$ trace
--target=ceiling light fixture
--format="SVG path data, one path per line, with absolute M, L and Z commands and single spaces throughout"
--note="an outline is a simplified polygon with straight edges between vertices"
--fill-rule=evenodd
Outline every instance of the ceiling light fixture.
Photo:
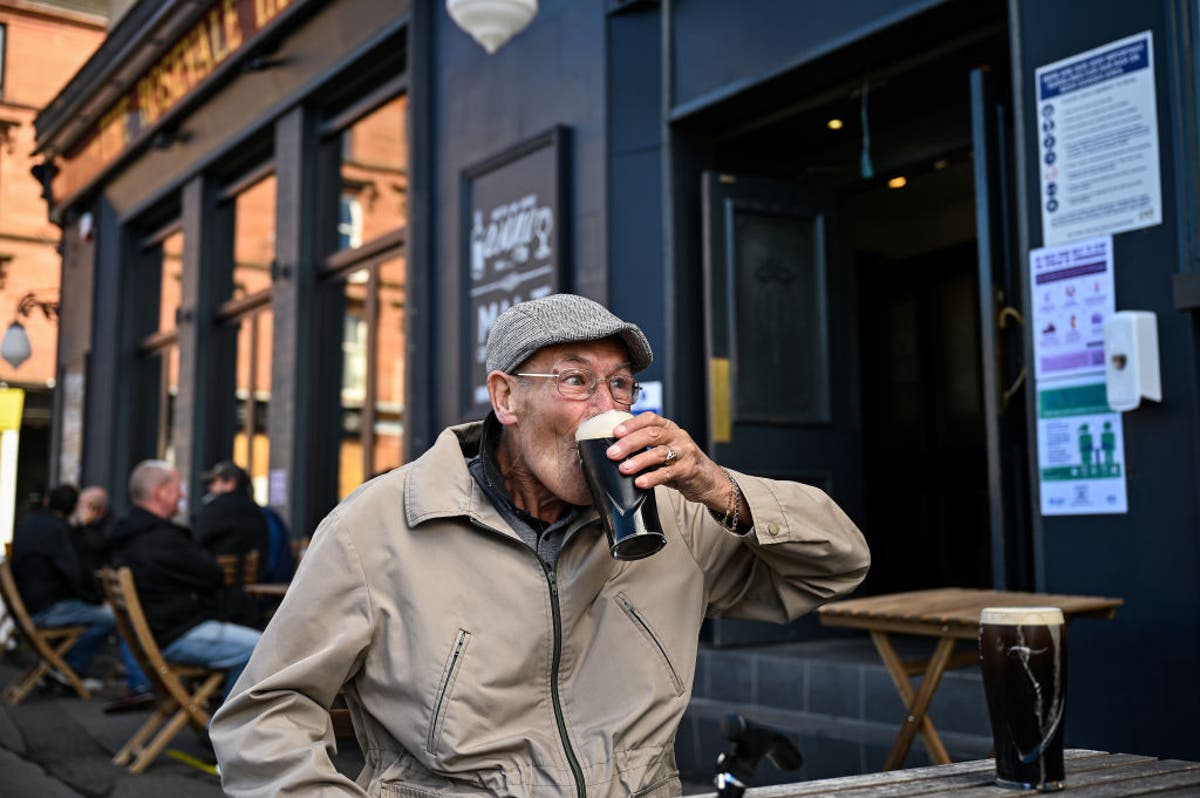
M 843 120 L 839 118 L 832 118 L 827 121 L 827 127 L 831 130 L 841 130 L 844 126 Z
M 447 12 L 457 25 L 475 39 L 491 56 L 498 48 L 528 25 L 538 11 L 538 0 L 446 0 Z

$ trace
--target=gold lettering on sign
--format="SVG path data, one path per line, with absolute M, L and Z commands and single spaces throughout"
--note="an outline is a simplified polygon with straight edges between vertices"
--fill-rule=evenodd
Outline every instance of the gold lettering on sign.
M 278 14 L 290 4 L 290 0 L 255 0 L 255 9 L 256 25 L 260 28 L 277 16 Z
M 225 31 L 225 45 L 228 51 L 234 51 L 242 45 L 242 31 L 239 23 L 235 0 L 224 0 L 223 9 L 223 15 Z

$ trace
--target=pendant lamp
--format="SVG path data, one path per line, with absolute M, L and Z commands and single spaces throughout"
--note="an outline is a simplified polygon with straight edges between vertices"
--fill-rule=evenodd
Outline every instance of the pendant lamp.
M 514 35 L 526 27 L 538 11 L 538 0 L 447 0 L 446 5 L 447 12 L 457 25 L 474 38 L 490 55 Z

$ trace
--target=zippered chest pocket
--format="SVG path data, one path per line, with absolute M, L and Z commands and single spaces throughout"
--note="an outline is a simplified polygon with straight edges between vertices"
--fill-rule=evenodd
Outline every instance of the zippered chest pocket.
M 460 627 L 443 669 L 433 707 L 433 711 L 426 744 L 427 753 L 436 754 L 439 740 L 441 736 L 448 704 L 465 656 L 471 636 L 470 632 Z
M 673 684 L 676 696 L 682 695 L 686 686 L 671 662 L 666 650 L 646 618 L 639 612 L 637 608 L 625 593 L 621 592 L 616 597 L 617 603 L 634 625 L 644 636 L 650 644 L 667 672 Z

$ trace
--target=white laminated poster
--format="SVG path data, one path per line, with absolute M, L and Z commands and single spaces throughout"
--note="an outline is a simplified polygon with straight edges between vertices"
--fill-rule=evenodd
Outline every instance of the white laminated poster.
M 1030 257 L 1031 299 L 1037 405 L 1038 464 L 1042 515 L 1127 513 L 1127 499 L 1122 418 L 1107 405 L 1104 365 L 1103 322 L 1115 309 L 1111 235 L 1032 251 Z
M 1098 235 L 1117 233 L 1161 224 L 1162 204 L 1152 34 L 1146 31 L 1038 68 L 1036 72 L 1041 208 L 1043 239 L 1046 246 Z

